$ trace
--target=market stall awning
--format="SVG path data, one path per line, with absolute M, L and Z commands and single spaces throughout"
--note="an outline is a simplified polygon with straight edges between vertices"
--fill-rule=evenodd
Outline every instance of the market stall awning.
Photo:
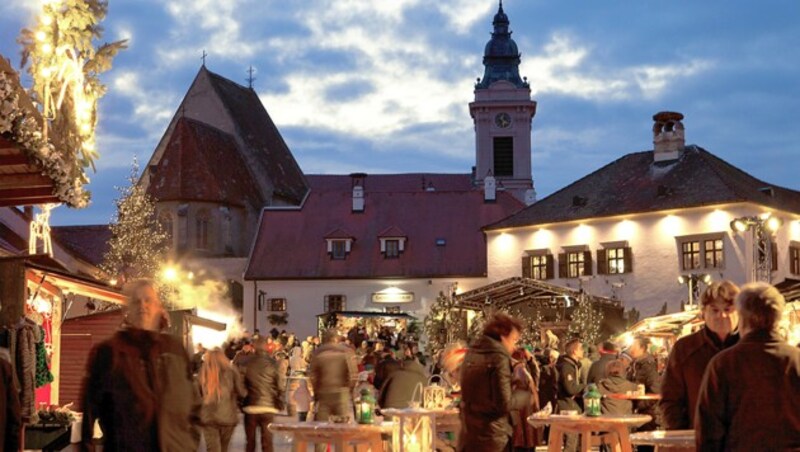
M 697 326 L 701 325 L 703 322 L 699 315 L 700 313 L 698 309 L 665 315 L 646 318 L 637 322 L 626 331 L 633 335 L 642 334 L 650 336 L 663 337 L 668 337 L 681 336 L 684 327 L 690 324 Z
M 468 309 L 482 309 L 489 304 L 495 307 L 509 307 L 522 303 L 539 303 L 543 305 L 570 305 L 576 300 L 583 298 L 593 304 L 621 309 L 621 301 L 592 295 L 579 290 L 560 286 L 533 279 L 520 277 L 513 277 L 499 281 L 456 295 L 454 299 L 456 306 Z
M 62 291 L 99 300 L 116 304 L 123 304 L 125 301 L 125 296 L 117 289 L 96 279 L 71 273 L 67 271 L 40 265 L 29 262 L 25 262 L 27 278 L 37 284 L 46 284 L 57 288 Z

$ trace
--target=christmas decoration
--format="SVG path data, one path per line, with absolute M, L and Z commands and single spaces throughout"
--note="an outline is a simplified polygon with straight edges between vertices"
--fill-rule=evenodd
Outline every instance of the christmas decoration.
M 137 184 L 139 173 L 138 161 L 134 160 L 128 181 L 130 185 L 123 188 L 117 187 L 121 195 L 116 201 L 117 213 L 110 226 L 112 236 L 109 242 L 109 248 L 100 267 L 105 272 L 113 278 L 124 281 L 140 278 L 159 279 L 161 269 L 167 255 L 167 235 L 162 226 L 157 220 L 155 213 L 155 202 L 145 191 L 144 187 Z
M 577 300 L 577 305 L 572 314 L 571 321 L 568 328 L 568 334 L 574 337 L 578 337 L 584 344 L 597 344 L 600 339 L 600 326 L 603 319 L 602 311 L 596 309 L 589 300 L 582 296 Z
M 41 213 L 35 215 L 34 220 L 30 222 L 29 241 L 29 255 L 37 254 L 39 240 L 41 240 L 43 249 L 42 253 L 52 257 L 52 246 L 49 221 L 51 210 L 60 204 L 46 204 L 39 206 Z

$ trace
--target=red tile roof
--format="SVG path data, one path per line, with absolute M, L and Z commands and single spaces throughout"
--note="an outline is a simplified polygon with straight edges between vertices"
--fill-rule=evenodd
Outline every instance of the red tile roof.
M 235 123 L 239 135 L 247 145 L 247 149 L 242 149 L 254 177 L 262 174 L 269 178 L 274 187 L 275 195 L 283 198 L 288 201 L 299 204 L 305 195 L 307 188 L 305 177 L 276 126 L 253 89 L 242 86 L 208 70 L 204 67 L 200 69 L 207 72 L 212 85 Z
M 486 229 L 499 229 L 636 213 L 650 212 L 740 202 L 750 202 L 800 214 L 800 192 L 773 185 L 760 180 L 737 168 L 698 146 L 691 145 L 685 148 L 678 160 L 654 163 L 652 151 L 634 153 L 626 155 L 522 210 L 513 216 L 491 225 Z
M 363 178 L 363 184 L 367 192 L 404 192 L 428 190 L 443 191 L 468 191 L 474 188 L 471 174 L 442 174 L 420 173 L 407 173 L 405 174 L 386 174 L 368 175 Z M 352 177 L 340 175 L 306 175 L 307 180 L 314 190 L 321 191 L 350 191 L 352 187 Z
M 55 226 L 51 227 L 52 235 L 55 240 L 81 259 L 96 266 L 102 263 L 104 256 L 108 249 L 108 243 L 112 235 L 109 225 L 83 225 L 81 226 Z
M 422 191 L 419 175 L 371 175 L 366 178 L 365 207 L 364 212 L 352 212 L 352 197 L 350 176 L 312 176 L 308 178 L 312 185 L 311 191 L 301 209 L 264 209 L 254 248 L 245 275 L 245 279 L 328 279 L 393 277 L 416 278 L 484 276 L 487 271 L 485 236 L 481 230 L 483 226 L 504 218 L 522 208 L 523 204 L 507 192 L 500 192 L 495 203 L 485 203 L 481 190 L 453 191 Z M 379 234 L 391 227 L 399 228 L 407 238 L 405 250 L 398 259 L 385 259 L 380 251 Z M 350 254 L 343 260 L 332 260 L 326 251 L 325 236 L 337 229 L 345 230 L 355 238 Z M 461 184 L 469 183 L 469 175 L 425 175 L 431 182 L 454 181 Z M 391 191 L 386 188 L 408 188 L 408 191 Z M 436 246 L 441 238 L 446 244 Z
M 159 201 L 201 201 L 223 203 L 244 207 L 247 202 L 254 208 L 261 208 L 266 203 L 260 197 L 250 173 L 246 170 L 247 166 L 239 153 L 234 137 L 208 125 L 188 118 L 180 118 L 162 156 L 151 177 L 147 192 Z

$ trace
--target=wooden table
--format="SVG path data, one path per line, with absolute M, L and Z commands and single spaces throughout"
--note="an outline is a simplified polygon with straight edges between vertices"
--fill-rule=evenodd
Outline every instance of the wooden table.
M 627 415 L 604 415 L 593 417 L 582 415 L 564 415 L 553 414 L 543 417 L 530 416 L 527 421 L 535 427 L 550 425 L 550 441 L 548 450 L 552 452 L 561 452 L 563 444 L 563 434 L 572 433 L 581 434 L 580 451 L 589 451 L 592 444 L 592 433 L 606 433 L 594 439 L 602 439 L 612 446 L 614 451 L 625 452 L 632 452 L 629 428 L 643 425 L 652 420 L 652 416 L 639 414 Z
M 630 436 L 631 443 L 635 445 L 651 445 L 656 446 L 656 450 L 667 449 L 671 452 L 687 452 L 696 450 L 695 435 L 695 430 L 672 430 L 670 431 L 652 431 L 635 433 Z
M 661 395 L 656 393 L 648 394 L 624 394 L 613 393 L 609 394 L 606 394 L 605 397 L 622 400 L 644 401 L 661 400 Z
M 377 425 L 369 425 L 353 423 L 337 423 L 310 421 L 310 422 L 300 422 L 272 423 L 268 427 L 271 432 L 277 432 L 291 435 L 293 439 L 293 450 L 297 452 L 307 452 L 308 445 L 318 443 L 331 444 L 335 452 L 344 452 L 351 443 L 362 444 L 356 449 L 374 452 L 383 452 L 383 445 L 382 434 L 392 434 L 392 423 L 384 423 Z

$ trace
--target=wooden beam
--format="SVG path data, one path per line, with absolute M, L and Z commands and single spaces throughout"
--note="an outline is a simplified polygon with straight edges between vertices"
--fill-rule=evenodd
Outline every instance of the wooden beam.
M 7 197 L 2 197 L 0 194 L 0 207 L 15 206 L 29 206 L 41 204 L 56 203 L 61 203 L 62 201 L 54 195 L 38 197 L 15 197 L 11 198 Z
M 27 156 L 22 154 L 8 154 L 4 155 L 0 155 L 0 166 L 21 165 L 30 165 L 31 163 Z
M 12 174 L 8 175 L 0 174 L 0 190 L 4 189 L 23 188 L 32 188 L 53 187 L 53 183 L 51 179 L 39 173 L 30 173 L 26 174 Z

